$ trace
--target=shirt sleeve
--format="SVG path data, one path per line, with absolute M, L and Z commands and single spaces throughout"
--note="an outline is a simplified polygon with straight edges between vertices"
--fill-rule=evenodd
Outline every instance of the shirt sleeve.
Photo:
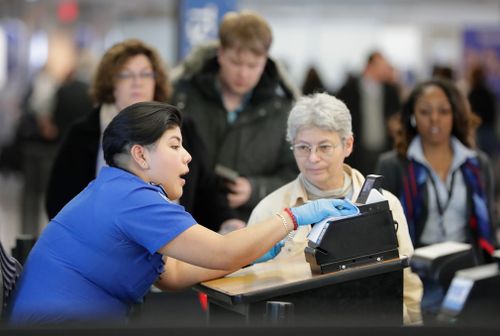
M 403 275 L 404 278 L 403 283 L 404 320 L 404 324 L 420 324 L 422 320 L 420 308 L 421 299 L 423 292 L 423 287 L 418 275 L 411 271 L 410 266 L 404 270 Z M 394 219 L 398 222 L 397 237 L 399 246 L 398 248 L 400 255 L 405 255 L 410 258 L 413 254 L 414 249 L 410 237 L 407 223 L 402 206 L 398 199 L 392 194 L 390 192 L 384 191 L 384 196 L 390 201 L 390 206 Z
M 193 217 L 185 210 L 183 206 L 176 204 L 169 200 L 160 192 L 152 188 L 142 188 L 135 191 L 128 196 L 127 202 L 128 204 L 120 214 L 117 219 L 118 224 L 129 239 L 143 246 L 152 254 L 175 238 L 196 223 Z

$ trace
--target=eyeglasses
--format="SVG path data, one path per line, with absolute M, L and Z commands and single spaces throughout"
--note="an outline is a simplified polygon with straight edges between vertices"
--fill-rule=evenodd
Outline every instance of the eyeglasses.
M 137 74 L 132 72 L 126 71 L 122 72 L 118 72 L 117 77 L 119 80 L 126 81 L 131 81 L 139 79 L 142 80 L 150 80 L 155 78 L 156 76 L 154 72 L 150 71 L 142 72 Z
M 334 149 L 340 146 L 341 142 L 335 145 L 328 143 L 321 144 L 316 146 L 311 146 L 307 144 L 300 143 L 291 146 L 290 148 L 294 153 L 298 157 L 309 157 L 315 147 L 314 152 L 318 155 L 324 157 L 329 157 L 334 153 Z

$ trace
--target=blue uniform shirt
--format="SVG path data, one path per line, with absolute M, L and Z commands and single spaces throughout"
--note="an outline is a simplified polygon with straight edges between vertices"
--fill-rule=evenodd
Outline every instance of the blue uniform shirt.
M 163 271 L 162 256 L 156 251 L 197 222 L 181 206 L 169 201 L 160 188 L 146 183 L 133 174 L 117 168 L 104 167 L 93 182 L 62 209 L 56 217 L 46 227 L 29 256 L 11 302 L 10 322 L 14 324 L 31 323 L 54 323 L 74 320 L 101 319 L 125 319 L 131 305 L 140 301 Z

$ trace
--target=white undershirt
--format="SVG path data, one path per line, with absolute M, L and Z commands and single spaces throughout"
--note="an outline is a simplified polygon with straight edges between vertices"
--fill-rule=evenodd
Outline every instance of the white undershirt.
M 361 133 L 358 137 L 365 147 L 370 150 L 379 150 L 383 148 L 385 144 L 386 133 L 385 118 L 383 110 L 383 105 L 382 84 L 367 78 L 362 78 L 360 82 L 361 106 Z
M 114 104 L 103 104 L 100 109 L 99 113 L 100 125 L 100 136 L 98 150 L 96 166 L 96 177 L 100 171 L 103 166 L 108 166 L 104 159 L 102 145 L 102 141 L 103 133 L 106 128 L 112 120 L 119 112 Z

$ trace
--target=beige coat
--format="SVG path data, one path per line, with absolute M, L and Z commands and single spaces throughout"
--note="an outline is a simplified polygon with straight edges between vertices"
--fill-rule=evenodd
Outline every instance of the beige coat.
M 249 225 L 260 222 L 272 216 L 287 207 L 292 207 L 300 205 L 308 201 L 307 193 L 297 177 L 295 180 L 287 184 L 276 190 L 263 199 L 254 209 L 247 224 Z M 405 324 L 414 324 L 421 323 L 420 304 L 423 289 L 422 284 L 418 276 L 411 271 L 409 267 L 404 270 L 404 285 L 403 296 L 404 300 L 403 313 Z M 384 189 L 383 194 L 387 199 L 394 218 L 398 224 L 397 237 L 399 245 L 399 254 L 410 257 L 413 253 L 413 246 L 409 235 L 407 223 L 402 207 L 398 199 L 394 195 Z M 307 236 L 311 229 L 311 226 L 303 226 L 297 230 L 293 239 L 287 239 L 285 245 L 276 258 L 285 258 L 299 254 L 304 253 L 304 249 L 307 245 Z M 365 180 L 362 174 L 358 171 L 344 164 L 344 169 L 351 177 L 353 185 L 353 201 L 355 200 Z

